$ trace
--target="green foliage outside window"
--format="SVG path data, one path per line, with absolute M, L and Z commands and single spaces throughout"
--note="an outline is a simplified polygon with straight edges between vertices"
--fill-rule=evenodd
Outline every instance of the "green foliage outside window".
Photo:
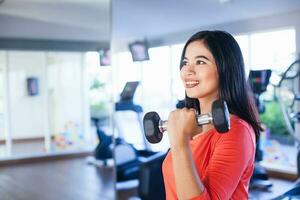
M 280 135 L 285 136 L 289 135 L 289 133 L 285 125 L 285 124 L 282 112 L 281 111 L 279 103 L 275 101 L 268 101 L 270 102 L 265 102 L 266 109 L 264 113 L 260 114 L 260 116 L 261 122 L 265 124 L 268 129 L 270 129 L 272 135 Z
M 96 117 L 103 117 L 107 115 L 108 113 L 108 107 L 109 95 L 105 89 L 105 83 L 103 83 L 98 79 L 94 79 L 91 86 L 90 87 L 89 95 L 90 97 L 90 104 L 91 116 Z

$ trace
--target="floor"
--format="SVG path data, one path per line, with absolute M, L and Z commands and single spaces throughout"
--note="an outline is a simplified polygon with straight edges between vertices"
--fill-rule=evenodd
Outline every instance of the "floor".
M 47 153 L 45 149 L 45 147 L 44 140 L 31 140 L 33 141 L 28 141 L 16 142 L 12 143 L 12 150 L 11 155 L 14 156 L 24 156 L 39 155 L 45 153 Z M 72 151 L 79 150 L 93 150 L 95 146 L 94 144 L 75 146 L 76 145 L 71 145 L 62 147 L 58 147 L 54 141 L 52 141 L 51 146 L 51 152 L 48 153 L 56 153 Z M 9 156 L 7 152 L 6 145 L 2 143 L 1 145 L 0 143 L 0 159 L 2 158 L 9 157 Z
M 113 168 L 96 167 L 92 165 L 87 165 L 85 158 L 75 158 L 77 159 L 72 159 L 53 161 L 45 161 L 37 163 L 0 167 L 0 199 L 9 200 L 37 200 L 41 199 L 46 200 L 92 200 L 115 199 L 113 171 Z
M 269 200 L 276 197 L 280 195 L 291 188 L 292 187 L 294 182 L 290 181 L 284 180 L 279 179 L 271 178 L 273 185 L 269 190 L 258 190 L 260 189 L 250 190 L 249 193 L 249 199 L 256 200 Z
M 0 198 L 6 200 L 33 200 L 37 199 L 50 200 L 56 199 L 57 200 L 91 200 L 114 199 L 115 195 L 114 188 L 113 168 L 109 167 L 96 167 L 92 165 L 88 165 L 85 158 L 75 158 L 62 160 L 38 162 L 29 164 L 22 164 L 10 166 L 4 166 L 0 167 Z M 258 200 L 265 200 L 270 199 L 282 193 L 291 187 L 294 182 L 276 179 L 271 179 L 273 186 L 269 191 L 253 190 L 250 191 L 249 199 Z M 137 196 L 137 181 L 131 181 L 126 185 L 120 186 L 118 192 L 118 199 L 122 200 L 133 199 L 132 197 Z
M 267 191 L 259 190 L 260 189 L 250 190 L 249 195 L 249 199 L 252 200 L 269 200 L 281 194 L 287 190 L 292 187 L 293 182 L 284 180 L 277 179 L 273 179 L 273 177 L 271 180 L 273 184 L 272 188 Z M 133 200 L 136 199 L 132 197 L 138 197 L 136 186 L 138 184 L 131 182 L 130 181 L 128 185 L 131 185 L 131 188 L 130 186 L 126 189 L 123 188 L 119 190 L 118 191 L 117 195 L 119 200 L 125 200 L 129 199 Z

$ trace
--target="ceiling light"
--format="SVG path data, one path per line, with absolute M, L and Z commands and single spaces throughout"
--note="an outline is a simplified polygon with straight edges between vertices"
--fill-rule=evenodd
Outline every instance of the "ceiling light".
M 232 0 L 219 0 L 220 3 L 227 3 L 232 2 Z

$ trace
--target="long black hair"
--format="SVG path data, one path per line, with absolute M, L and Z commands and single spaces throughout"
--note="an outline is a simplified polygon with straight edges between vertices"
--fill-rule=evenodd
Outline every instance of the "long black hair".
M 245 76 L 244 63 L 242 53 L 238 44 L 232 35 L 224 31 L 201 31 L 191 36 L 185 45 L 181 56 L 180 69 L 183 67 L 183 60 L 185 56 L 186 49 L 189 44 L 194 41 L 202 40 L 214 57 L 217 68 L 219 80 L 219 98 L 227 102 L 228 109 L 230 113 L 236 115 L 250 124 L 253 128 L 257 138 L 259 137 L 259 133 L 263 130 L 260 123 L 256 106 L 254 102 L 253 95 Z M 199 111 L 199 100 L 191 98 L 186 95 L 186 106 L 190 108 L 194 108 Z

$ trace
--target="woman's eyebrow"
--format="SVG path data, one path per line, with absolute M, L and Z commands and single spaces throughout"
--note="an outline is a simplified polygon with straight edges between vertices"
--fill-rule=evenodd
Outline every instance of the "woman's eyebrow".
M 209 61 L 210 61 L 210 59 L 203 55 L 199 55 L 195 57 L 195 59 L 200 58 L 205 59 Z M 186 57 L 184 57 L 183 60 L 190 60 Z
M 199 55 L 194 58 L 202 58 L 207 60 L 210 61 L 210 59 L 203 55 Z

